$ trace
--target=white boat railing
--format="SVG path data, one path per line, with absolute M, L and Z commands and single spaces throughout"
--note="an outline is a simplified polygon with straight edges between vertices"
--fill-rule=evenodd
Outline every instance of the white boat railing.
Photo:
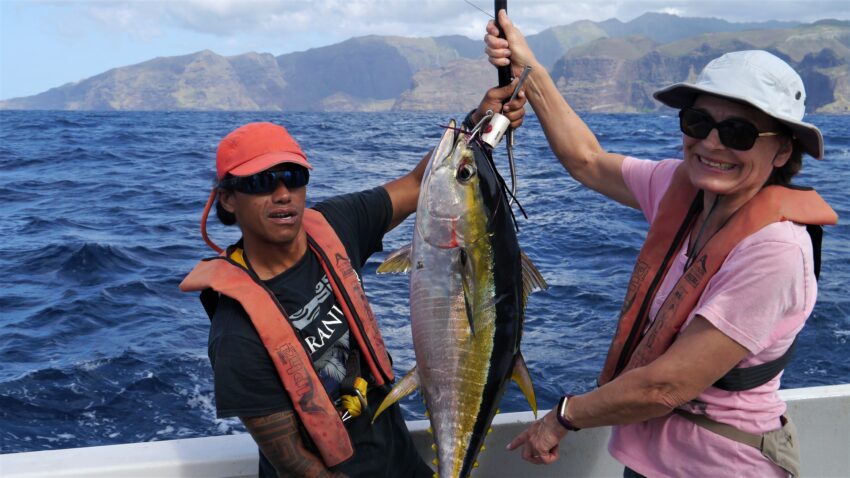
M 200 438 L 9 454 L 0 455 L 0 475 L 4 478 L 108 478 L 180 478 L 197 477 L 212 478 L 255 477 L 257 472 L 257 448 L 248 434 Z M 486 440 L 486 448 L 479 456 L 480 467 L 472 474 L 478 477 L 622 477 L 622 466 L 611 458 L 607 452 L 608 428 L 590 429 L 568 435 L 561 445 L 561 459 L 553 465 L 539 466 L 522 461 L 518 452 L 505 452 L 504 446 L 533 420 L 531 412 L 499 414 L 494 421 L 493 431 Z M 798 427 L 802 459 L 802 476 L 827 478 L 850 477 L 850 384 L 785 390 L 779 393 L 788 404 L 788 412 Z M 427 421 L 415 421 L 408 424 L 421 455 L 429 460 L 433 455 Z

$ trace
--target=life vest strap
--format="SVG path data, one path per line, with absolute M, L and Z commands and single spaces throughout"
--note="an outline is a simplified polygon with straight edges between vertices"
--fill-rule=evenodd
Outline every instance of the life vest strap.
M 212 288 L 208 288 L 201 291 L 200 296 L 200 300 L 204 309 L 207 314 L 210 321 L 212 321 L 220 299 L 220 294 Z
M 742 431 L 730 425 L 712 420 L 704 415 L 694 414 L 678 408 L 673 410 L 673 413 L 692 422 L 697 425 L 716 434 L 745 445 L 761 450 L 763 439 L 763 435 L 757 435 Z
M 822 225 L 806 225 L 806 228 L 811 240 L 813 248 L 813 256 L 814 274 L 817 281 L 819 278 L 821 267 L 821 256 L 822 240 L 824 232 Z
M 749 390 L 765 384 L 778 375 L 787 365 L 790 361 L 795 351 L 798 337 L 795 337 L 795 339 L 783 355 L 771 361 L 750 367 L 734 368 L 712 385 L 713 387 L 733 392 Z

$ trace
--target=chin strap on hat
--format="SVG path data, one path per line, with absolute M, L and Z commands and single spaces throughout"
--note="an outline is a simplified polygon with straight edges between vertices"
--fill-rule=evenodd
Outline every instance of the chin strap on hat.
M 206 244 L 218 253 L 221 254 L 224 250 L 215 244 L 209 237 L 206 229 L 206 225 L 209 213 L 217 197 L 217 188 L 214 187 L 211 192 L 203 212 L 200 224 L 201 235 Z

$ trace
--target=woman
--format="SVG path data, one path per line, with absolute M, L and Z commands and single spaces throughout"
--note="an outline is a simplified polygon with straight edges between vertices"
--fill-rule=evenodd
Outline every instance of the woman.
M 816 296 L 816 255 L 805 224 L 833 224 L 838 217 L 815 192 L 784 187 L 801 168 L 803 151 L 821 160 L 824 145 L 818 128 L 803 121 L 805 93 L 801 79 L 784 61 L 764 51 L 732 52 L 709 63 L 694 84 L 679 83 L 654 93 L 657 100 L 679 110 L 683 139 L 683 160 L 647 161 L 607 152 L 567 103 L 503 10 L 498 17 L 507 39 L 498 38 L 499 29 L 490 21 L 485 43 L 490 62 L 496 66 L 510 65 L 515 76 L 527 65 L 533 67 L 524 87 L 526 96 L 537 115 L 553 151 L 574 179 L 618 202 L 642 210 L 651 226 L 635 267 L 613 341 L 597 389 L 582 395 L 563 397 L 555 408 L 507 445 L 509 449 L 522 448 L 523 459 L 545 465 L 558 458 L 558 444 L 569 431 L 614 424 L 609 452 L 626 467 L 623 476 L 797 476 L 799 456 L 792 426 L 783 415 L 786 405 L 778 398 L 779 378 L 795 339 L 812 310 Z

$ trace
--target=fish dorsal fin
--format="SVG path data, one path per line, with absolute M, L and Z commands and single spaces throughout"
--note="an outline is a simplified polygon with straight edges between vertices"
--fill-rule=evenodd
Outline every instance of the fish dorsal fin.
M 473 264 L 465 249 L 459 248 L 459 259 L 461 266 L 461 276 L 466 312 L 471 334 L 474 338 L 475 333 L 474 320 L 476 316 L 477 309 L 475 283 L 475 273 Z
M 384 399 L 373 416 L 372 423 L 375 421 L 382 412 L 398 401 L 416 390 L 419 386 L 419 380 L 417 367 L 415 365 L 399 382 L 395 384 L 389 393 Z
M 407 244 L 388 255 L 384 262 L 376 270 L 377 273 L 409 273 L 411 261 L 410 257 L 412 248 L 412 244 Z
M 521 353 L 517 353 L 511 378 L 520 388 L 532 409 L 536 419 L 537 417 L 537 405 L 531 377 L 523 357 Z
M 524 310 L 529 295 L 536 290 L 544 290 L 548 289 L 548 285 L 540 272 L 527 256 L 524 252 L 520 251 L 521 256 L 522 276 L 523 285 L 522 306 Z

